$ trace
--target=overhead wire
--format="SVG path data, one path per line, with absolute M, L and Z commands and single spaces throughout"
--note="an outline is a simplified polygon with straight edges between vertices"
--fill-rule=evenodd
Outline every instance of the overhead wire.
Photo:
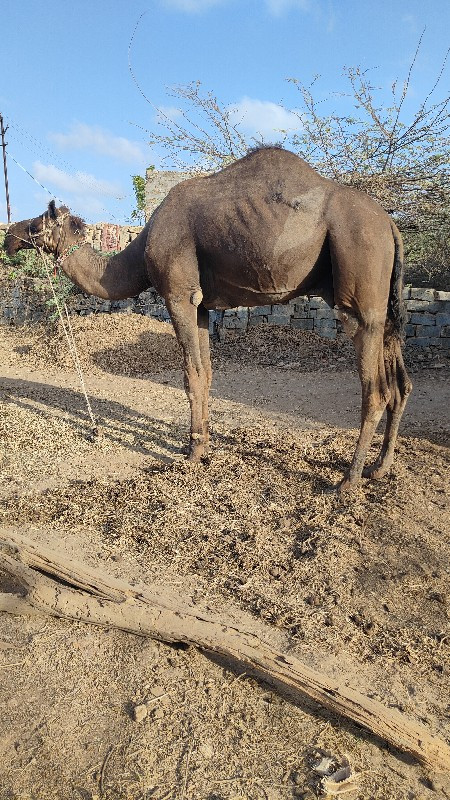
M 62 159 L 19 124 L 13 121 L 8 117 L 8 124 L 9 128 L 14 128 L 17 134 L 16 141 L 27 149 L 39 154 L 45 153 L 55 161 L 76 175 L 82 184 L 91 189 L 95 189 L 96 187 L 93 181 L 90 181 L 86 174 L 79 171 L 69 162 Z M 64 205 L 68 205 L 67 201 L 60 198 L 33 175 L 11 152 L 8 147 L 7 154 L 28 176 L 51 196 Z M 116 224 L 120 224 L 120 221 L 114 213 L 104 205 L 100 204 L 101 210 L 107 214 Z M 131 193 L 114 198 L 118 201 L 122 201 L 132 196 Z M 25 143 L 23 139 L 28 139 L 30 144 Z
M 53 162 L 57 162 L 65 169 L 77 174 L 80 180 L 87 186 L 95 189 L 96 185 L 89 177 L 86 173 L 81 172 L 70 162 L 63 158 L 34 136 L 22 125 L 16 121 L 12 121 L 8 116 L 8 125 L 10 129 L 14 129 L 16 133 L 22 140 L 22 144 L 28 149 L 32 150 L 39 155 L 43 154 L 47 157 L 51 158 Z M 114 199 L 120 200 L 133 195 L 129 193 Z M 28 140 L 30 144 L 24 143 L 24 139 Z

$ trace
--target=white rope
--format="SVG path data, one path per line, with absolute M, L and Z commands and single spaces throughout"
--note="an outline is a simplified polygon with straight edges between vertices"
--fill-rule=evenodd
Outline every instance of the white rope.
M 63 307 L 66 320 L 64 320 L 63 310 L 56 294 L 50 271 L 48 265 L 47 259 L 42 249 L 34 243 L 34 245 L 44 265 L 47 276 L 50 286 L 54 302 L 58 311 L 63 329 L 79 380 L 81 388 L 85 398 L 88 414 L 92 424 L 92 436 L 95 437 L 98 432 L 97 424 L 93 414 L 90 402 L 85 385 L 83 372 L 76 345 L 75 339 L 68 309 L 66 303 L 63 301 Z

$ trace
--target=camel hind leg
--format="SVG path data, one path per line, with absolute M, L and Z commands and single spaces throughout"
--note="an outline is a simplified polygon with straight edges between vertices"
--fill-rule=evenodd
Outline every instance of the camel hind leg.
M 398 336 L 388 334 L 384 343 L 384 360 L 386 375 L 390 393 L 390 397 L 387 407 L 387 418 L 383 442 L 380 452 L 374 463 L 363 471 L 363 476 L 372 479 L 380 479 L 388 472 L 393 462 L 395 448 L 400 422 L 410 393 L 412 389 L 412 384 L 406 371 L 403 360 L 400 340 Z
M 355 347 L 362 394 L 361 423 L 359 436 L 355 451 L 350 467 L 339 488 L 343 491 L 353 488 L 360 480 L 362 475 L 366 456 L 378 424 L 390 399 L 390 392 L 387 381 L 383 355 L 383 343 L 384 323 L 378 321 L 364 322 L 347 309 L 341 309 L 339 315 L 345 331 L 353 340 Z
M 197 310 L 197 320 L 199 341 L 201 361 L 204 372 L 202 403 L 202 416 L 203 434 L 204 438 L 203 443 L 203 451 L 202 455 L 208 455 L 209 441 L 209 396 L 212 379 L 212 372 L 210 350 L 209 321 L 209 312 L 201 303 Z

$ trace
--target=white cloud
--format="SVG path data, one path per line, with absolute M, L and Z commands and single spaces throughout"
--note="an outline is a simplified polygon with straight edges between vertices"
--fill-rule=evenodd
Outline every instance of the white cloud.
M 178 108 L 174 106 L 158 106 L 158 112 L 156 116 L 157 121 L 164 122 L 166 118 L 167 118 L 173 121 L 181 117 L 183 112 Z
M 309 11 L 311 7 L 311 3 L 310 0 L 266 0 L 266 5 L 270 13 L 276 16 L 280 16 L 291 9 L 298 9 L 304 11 Z
M 225 2 L 225 0 L 163 0 L 164 6 L 170 7 L 190 13 L 194 13 L 201 12 Z
M 67 133 L 52 133 L 48 136 L 57 146 L 64 150 L 86 150 L 101 155 L 111 157 L 128 164 L 145 163 L 148 158 L 148 151 L 141 143 L 132 141 L 124 137 L 119 137 L 98 126 L 90 126 L 80 122 L 75 122 Z
M 230 120 L 233 124 L 253 133 L 258 134 L 265 139 L 272 139 L 278 135 L 283 131 L 292 131 L 301 129 L 301 122 L 296 114 L 273 102 L 244 97 L 239 103 L 229 106 Z
M 403 15 L 401 19 L 401 23 L 407 28 L 410 33 L 416 33 L 418 29 L 417 19 L 415 15 L 411 13 L 408 13 Z
M 104 218 L 109 212 L 97 198 L 87 195 L 79 195 L 71 201 L 71 210 L 80 216 L 84 219 L 97 220 Z
M 77 195 L 81 195 L 93 197 L 101 196 L 118 197 L 121 195 L 121 189 L 119 185 L 108 181 L 95 178 L 95 176 L 82 172 L 78 172 L 70 174 L 62 170 L 51 164 L 45 165 L 38 161 L 33 164 L 33 173 L 38 181 L 42 182 L 47 189 L 47 184 L 64 192 Z

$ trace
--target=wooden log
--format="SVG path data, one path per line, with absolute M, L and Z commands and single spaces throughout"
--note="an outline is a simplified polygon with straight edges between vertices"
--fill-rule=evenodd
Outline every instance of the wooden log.
M 232 661 L 246 672 L 261 678 L 298 699 L 299 695 L 305 695 L 334 712 L 350 719 L 389 742 L 399 749 L 412 754 L 435 771 L 450 771 L 450 747 L 442 740 L 431 735 L 424 725 L 363 695 L 353 687 L 343 674 L 340 680 L 331 679 L 311 669 L 294 656 L 271 646 L 262 634 L 239 626 L 229 617 L 203 609 L 189 601 L 182 602 L 177 593 L 154 586 L 133 586 L 68 557 L 63 553 L 36 543 L 16 531 L 8 530 L 0 534 L 0 565 L 23 589 L 24 594 L 0 592 L 0 611 L 20 614 L 37 612 L 107 627 L 114 627 L 143 636 L 149 636 L 165 642 L 184 642 Z M 266 637 L 270 642 L 270 629 L 266 627 Z

